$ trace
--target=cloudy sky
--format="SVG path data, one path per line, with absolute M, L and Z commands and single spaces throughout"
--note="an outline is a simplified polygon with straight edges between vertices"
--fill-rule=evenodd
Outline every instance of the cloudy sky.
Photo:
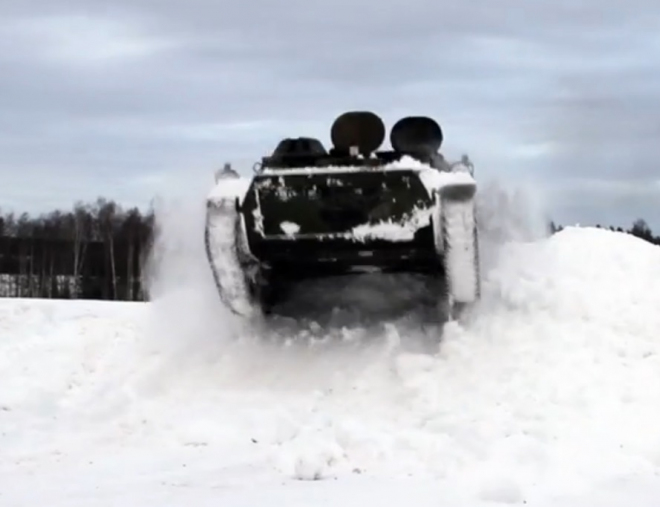
M 538 0 L 534 2 L 479 0 L 460 2 L 445 0 L 276 0 L 3 0 L 0 4 L 0 208 L 37 213 L 103 195 L 127 205 L 147 203 L 155 193 L 174 191 L 182 184 L 210 185 L 213 171 L 227 160 L 248 175 L 251 165 L 286 136 L 313 135 L 327 143 L 331 121 L 345 109 L 373 109 L 390 125 L 406 114 L 428 114 L 440 121 L 445 133 L 444 151 L 450 159 L 468 152 L 482 181 L 531 182 L 543 194 L 550 213 L 559 222 L 628 224 L 641 215 L 660 230 L 660 5 L 646 0 Z

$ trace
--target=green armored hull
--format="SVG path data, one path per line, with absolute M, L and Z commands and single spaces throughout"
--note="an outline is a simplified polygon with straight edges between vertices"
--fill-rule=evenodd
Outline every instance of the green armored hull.
M 469 165 L 449 165 L 438 152 L 443 133 L 433 120 L 423 117 L 404 118 L 393 127 L 390 137 L 393 150 L 376 151 L 384 139 L 384 124 L 374 113 L 345 113 L 334 122 L 332 130 L 333 147 L 327 152 L 319 140 L 311 138 L 294 138 L 282 140 L 270 157 L 263 157 L 252 178 L 246 180 L 231 174 L 219 179 L 208 200 L 206 236 L 207 254 L 221 298 L 233 312 L 241 314 L 268 314 L 286 295 L 291 284 L 310 278 L 355 275 L 365 272 L 401 272 L 420 273 L 436 281 L 439 314 L 452 317 L 453 309 L 474 303 L 479 298 L 478 250 L 474 212 L 475 183 Z

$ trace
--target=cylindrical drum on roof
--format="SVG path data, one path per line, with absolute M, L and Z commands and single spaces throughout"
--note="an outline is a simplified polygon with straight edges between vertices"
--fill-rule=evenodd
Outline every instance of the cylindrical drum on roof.
M 431 118 L 423 116 L 411 116 L 400 119 L 392 128 L 390 134 L 390 141 L 392 146 L 395 150 L 405 152 L 430 153 L 437 153 L 441 146 L 443 141 L 443 133 L 441 128 L 437 122 Z
M 373 112 L 365 111 L 353 111 L 344 113 L 338 117 L 334 122 L 331 129 L 331 139 L 334 147 L 340 150 L 348 150 L 352 147 L 357 147 L 359 152 L 364 155 L 370 154 L 378 149 L 384 141 L 386 133 L 384 124 L 381 118 Z

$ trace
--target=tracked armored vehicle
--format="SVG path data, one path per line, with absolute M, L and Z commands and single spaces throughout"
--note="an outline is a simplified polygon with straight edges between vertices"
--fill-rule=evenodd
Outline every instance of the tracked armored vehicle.
M 292 285 L 311 278 L 359 275 L 366 272 L 416 274 L 426 279 L 439 319 L 455 319 L 458 313 L 478 300 L 480 293 L 478 241 L 475 214 L 476 185 L 472 167 L 465 157 L 462 162 L 449 164 L 439 152 L 444 134 L 435 120 L 421 116 L 401 118 L 390 130 L 390 150 L 379 150 L 386 136 L 384 121 L 373 112 L 357 112 L 340 114 L 331 127 L 332 146 L 327 150 L 319 139 L 304 137 L 282 139 L 271 154 L 255 164 L 253 177 L 245 178 L 228 168 L 216 175 L 216 184 L 208 197 L 205 233 L 206 252 L 221 300 L 233 313 L 244 316 L 268 316 L 288 296 Z

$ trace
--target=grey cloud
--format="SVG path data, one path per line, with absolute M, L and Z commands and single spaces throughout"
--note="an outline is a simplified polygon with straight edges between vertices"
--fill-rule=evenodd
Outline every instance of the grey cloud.
M 655 109 L 660 97 L 657 30 L 660 8 L 644 0 L 572 2 L 565 0 L 527 3 L 481 0 L 462 2 L 415 0 L 405 4 L 364 0 L 312 2 L 301 0 L 244 2 L 124 0 L 98 4 L 83 0 L 24 0 L 0 5 L 0 180 L 0 207 L 6 202 L 36 210 L 60 201 L 65 206 L 84 195 L 102 194 L 129 201 L 145 201 L 162 174 L 187 173 L 203 179 L 228 158 L 246 170 L 284 135 L 311 134 L 326 140 L 333 116 L 348 108 L 372 108 L 390 124 L 404 114 L 426 113 L 438 118 L 446 132 L 446 151 L 454 157 L 467 150 L 484 178 L 535 179 L 553 195 L 551 214 L 571 222 L 628 221 L 631 213 L 643 214 L 651 222 L 660 209 L 660 190 L 653 186 L 659 127 Z M 75 188 L 52 183 L 58 178 L 77 183 Z M 49 189 L 46 201 L 34 181 Z

